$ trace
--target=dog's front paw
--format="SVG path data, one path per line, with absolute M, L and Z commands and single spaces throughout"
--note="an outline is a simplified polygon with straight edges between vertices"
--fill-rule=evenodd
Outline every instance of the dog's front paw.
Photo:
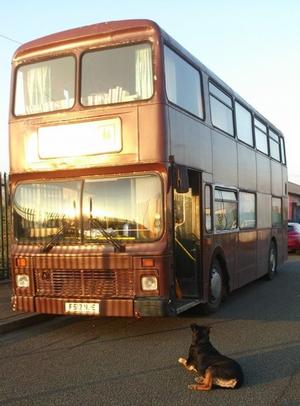
M 179 363 L 184 365 L 185 366 L 186 366 L 187 360 L 185 358 L 181 357 L 177 359 L 179 360 L 178 361 Z

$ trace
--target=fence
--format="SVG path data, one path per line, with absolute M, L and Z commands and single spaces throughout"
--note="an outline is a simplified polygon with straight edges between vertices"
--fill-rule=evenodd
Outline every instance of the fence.
M 1 186 L 0 191 L 0 279 L 5 279 L 9 278 L 9 257 L 8 253 L 9 235 L 8 212 L 8 187 L 7 176 L 5 172 L 3 175 L 0 171 L 0 182 Z

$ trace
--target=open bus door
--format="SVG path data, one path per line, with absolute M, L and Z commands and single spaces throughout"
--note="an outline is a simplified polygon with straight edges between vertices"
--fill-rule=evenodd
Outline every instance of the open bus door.
M 176 300 L 176 312 L 179 313 L 200 303 L 201 295 L 201 230 L 200 212 L 201 208 L 200 202 L 201 180 L 201 174 L 202 173 L 184 168 L 182 169 L 187 172 L 181 177 L 180 188 L 174 188 L 174 248 L 175 270 Z

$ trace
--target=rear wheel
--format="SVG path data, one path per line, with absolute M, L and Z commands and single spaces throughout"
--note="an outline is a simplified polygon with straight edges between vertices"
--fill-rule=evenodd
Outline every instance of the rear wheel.
M 209 295 L 208 302 L 202 305 L 201 308 L 204 314 L 209 314 L 213 313 L 217 311 L 221 303 L 224 293 L 224 281 L 222 269 L 219 261 L 215 259 L 212 264 L 210 272 Z
M 272 280 L 274 277 L 275 273 L 277 269 L 277 250 L 276 245 L 274 241 L 271 241 L 269 252 L 268 265 L 268 271 L 266 275 L 266 279 L 268 280 Z

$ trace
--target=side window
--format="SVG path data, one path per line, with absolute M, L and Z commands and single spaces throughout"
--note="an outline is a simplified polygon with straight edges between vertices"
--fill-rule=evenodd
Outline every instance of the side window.
M 241 192 L 239 194 L 239 220 L 240 228 L 242 229 L 255 228 L 256 224 L 256 214 L 255 193 Z
M 256 148 L 260 151 L 267 155 L 268 155 L 268 147 L 267 128 L 265 124 L 255 118 L 254 121 L 255 138 L 256 142 Z
M 216 230 L 219 231 L 232 230 L 237 228 L 237 195 L 235 191 L 224 190 L 220 189 L 215 189 L 214 215 Z
M 253 146 L 253 141 L 252 122 L 252 118 L 251 113 L 240 104 L 237 102 L 235 102 L 236 123 L 237 131 L 237 135 L 238 139 L 242 141 L 251 146 Z
M 280 144 L 281 156 L 281 160 L 283 164 L 286 164 L 286 162 L 285 147 L 284 140 L 281 136 L 280 138 Z
M 279 137 L 273 130 L 269 129 L 269 135 L 270 153 L 271 157 L 277 160 L 278 161 L 280 161 L 280 148 Z
M 272 226 L 274 227 L 283 225 L 282 224 L 282 203 L 281 199 L 276 197 L 272 197 Z
M 211 194 L 211 185 L 206 185 L 205 188 L 205 225 L 207 233 L 212 231 L 212 213 Z
M 164 47 L 165 63 L 166 90 L 168 99 L 173 103 L 202 119 L 204 118 L 204 113 L 202 95 L 202 85 L 199 71 L 194 68 L 169 48 L 166 46 Z
M 234 136 L 233 115 L 233 102 L 230 96 L 229 96 L 211 83 L 209 83 L 209 92 L 211 112 L 211 117 L 213 126 L 225 132 L 230 135 Z

